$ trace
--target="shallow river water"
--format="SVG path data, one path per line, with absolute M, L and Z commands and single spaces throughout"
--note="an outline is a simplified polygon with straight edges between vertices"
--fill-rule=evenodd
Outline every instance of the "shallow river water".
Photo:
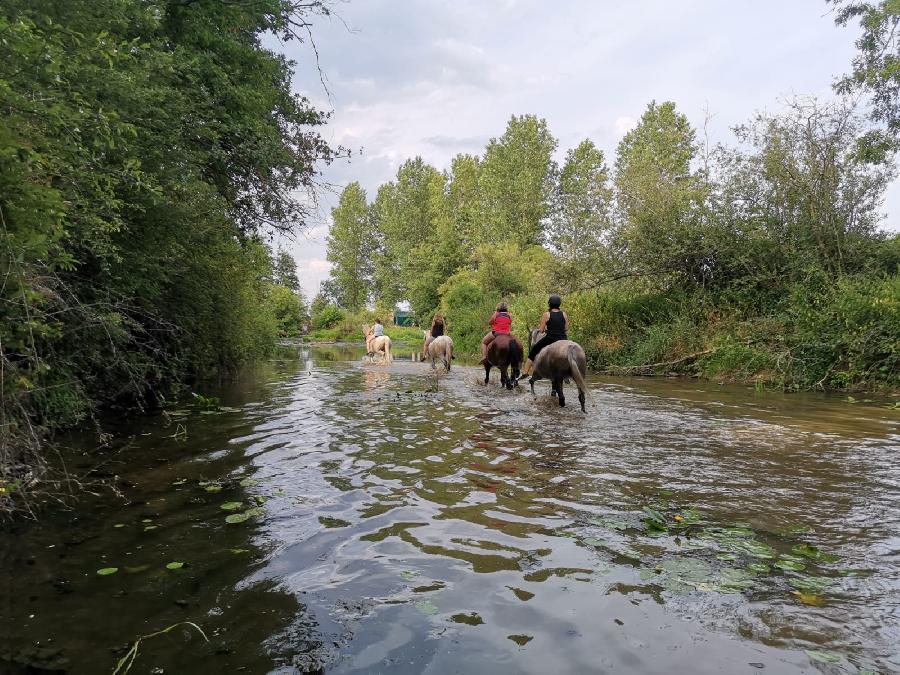
M 399 359 L 389 367 L 364 362 L 356 348 L 296 348 L 228 385 L 203 389 L 219 406 L 190 404 L 170 414 L 127 423 L 108 449 L 65 458 L 72 467 L 94 467 L 97 497 L 86 496 L 73 508 L 4 530 L 1 672 L 111 673 L 135 639 L 178 623 L 170 632 L 141 640 L 130 673 L 802 673 L 900 672 L 900 415 L 882 406 L 817 395 L 782 395 L 688 380 L 591 378 L 588 415 L 581 414 L 573 391 L 564 410 L 548 396 L 549 384 L 538 383 L 538 396 L 481 384 L 481 370 L 463 365 L 436 379 L 425 364 Z M 121 495 L 102 486 L 114 478 Z

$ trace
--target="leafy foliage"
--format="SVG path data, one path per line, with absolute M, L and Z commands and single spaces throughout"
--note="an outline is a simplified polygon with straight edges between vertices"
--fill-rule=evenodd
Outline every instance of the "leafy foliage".
M 0 273 L 6 281 L 0 292 L 0 342 L 2 346 L 2 477 L 25 475 L 37 462 L 42 433 L 75 423 L 102 407 L 141 408 L 154 405 L 194 373 L 229 368 L 268 349 L 281 328 L 269 304 L 273 270 L 261 236 L 269 228 L 287 229 L 303 222 L 318 163 L 334 156 L 316 130 L 326 117 L 290 90 L 291 63 L 261 45 L 261 35 L 274 32 L 286 39 L 322 5 L 279 0 L 225 3 L 103 0 L 9 0 L 0 8 L 0 116 Z

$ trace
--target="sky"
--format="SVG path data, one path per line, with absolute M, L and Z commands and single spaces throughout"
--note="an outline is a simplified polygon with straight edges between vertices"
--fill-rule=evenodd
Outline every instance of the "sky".
M 330 269 L 324 250 L 330 214 L 344 185 L 358 180 L 373 200 L 379 185 L 392 179 L 402 161 L 419 155 L 439 169 L 447 168 L 453 155 L 463 152 L 480 154 L 490 138 L 501 136 L 512 114 L 534 114 L 546 119 L 552 133 L 560 140 L 557 160 L 586 137 L 602 148 L 611 164 L 617 142 L 635 124 L 650 101 L 673 100 L 703 137 L 704 124 L 711 143 L 733 141 L 732 127 L 750 119 L 756 111 L 778 112 L 786 98 L 811 95 L 830 100 L 834 78 L 850 68 L 858 27 L 835 27 L 831 7 L 823 0 L 758 0 L 738 3 L 715 0 L 557 0 L 354 0 L 334 5 L 339 17 L 317 18 L 311 30 L 328 90 L 323 86 L 310 43 L 272 44 L 297 62 L 293 88 L 333 115 L 322 133 L 329 142 L 353 150 L 353 157 L 323 168 L 322 180 L 331 187 L 320 192 L 318 213 L 295 238 L 279 242 L 295 256 L 304 292 L 311 298 Z M 900 230 L 900 186 L 894 184 L 886 197 L 886 228 Z

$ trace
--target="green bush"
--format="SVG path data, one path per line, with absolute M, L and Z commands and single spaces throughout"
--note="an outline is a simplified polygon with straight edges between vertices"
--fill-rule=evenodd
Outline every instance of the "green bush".
M 341 309 L 334 305 L 326 305 L 318 311 L 314 313 L 311 318 L 311 323 L 313 330 L 327 329 L 332 328 L 345 319 L 345 314 Z

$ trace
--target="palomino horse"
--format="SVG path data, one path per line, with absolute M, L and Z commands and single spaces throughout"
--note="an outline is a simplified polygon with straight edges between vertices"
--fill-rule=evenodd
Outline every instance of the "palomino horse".
M 523 355 L 523 346 L 517 337 L 502 333 L 495 336 L 488 346 L 487 355 L 488 361 L 485 365 L 485 378 L 484 383 L 488 385 L 491 366 L 497 367 L 500 371 L 500 378 L 501 386 L 505 386 L 508 390 L 512 390 L 514 385 L 518 384 L 519 371 Z M 511 378 L 507 372 L 507 367 L 511 367 Z
M 391 345 L 391 341 L 389 337 L 385 335 L 384 336 L 374 337 L 369 344 L 369 350 L 367 355 L 374 356 L 380 353 L 383 358 L 383 362 L 388 364 L 392 362 Z M 363 324 L 364 337 L 368 337 L 370 329 L 369 325 Z
M 560 407 L 565 407 L 565 398 L 563 390 L 563 382 L 571 379 L 575 381 L 579 391 L 579 400 L 582 411 L 586 412 L 585 406 L 587 390 L 584 378 L 587 371 L 585 352 L 581 346 L 575 342 L 568 340 L 560 340 L 542 349 L 535 360 L 532 375 L 529 381 L 532 393 L 535 394 L 534 381 L 542 379 L 550 379 L 552 388 L 551 395 L 557 395 Z M 544 336 L 540 329 L 533 329 L 529 335 L 529 348 Z
M 454 357 L 453 353 L 454 347 L 452 339 L 449 336 L 441 335 L 430 342 L 427 347 L 427 352 L 426 356 L 430 359 L 432 370 L 436 370 L 436 362 L 441 360 L 448 374 L 451 368 L 451 362 Z M 426 337 L 430 334 L 425 331 Z

